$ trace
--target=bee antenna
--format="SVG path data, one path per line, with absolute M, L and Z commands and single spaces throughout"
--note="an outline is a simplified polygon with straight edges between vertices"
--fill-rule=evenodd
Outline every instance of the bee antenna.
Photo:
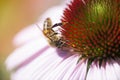
M 39 29 L 41 32 L 42 30 L 37 23 L 36 25 Z

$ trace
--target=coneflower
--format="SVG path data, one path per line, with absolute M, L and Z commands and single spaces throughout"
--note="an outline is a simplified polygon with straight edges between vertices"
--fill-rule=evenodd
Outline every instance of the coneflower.
M 54 23 L 58 22 L 55 20 L 58 20 L 66 23 L 61 27 L 62 29 L 61 34 L 64 41 L 67 45 L 62 48 L 64 49 L 60 49 L 52 48 L 44 38 L 42 32 L 41 33 L 42 36 L 38 36 L 40 35 L 39 30 L 36 26 L 37 25 L 31 25 L 33 26 L 23 31 L 18 35 L 17 39 L 17 43 L 25 44 L 19 48 L 18 48 L 10 55 L 6 61 L 7 67 L 11 72 L 11 74 L 12 80 L 120 80 L 120 26 L 120 0 L 73 0 L 66 6 L 68 7 L 63 10 L 64 6 L 64 5 L 54 8 L 47 13 L 47 16 L 45 14 L 44 21 L 46 17 L 49 17 L 52 19 L 53 23 Z M 33 34 L 34 37 L 24 40 L 23 35 L 26 37 L 29 36 L 24 34 L 28 34 L 29 32 L 30 38 Z M 67 48 L 68 52 L 63 50 Z M 43 25 L 42 21 L 39 25 Z M 44 26 L 39 26 L 42 27 Z
M 69 45 L 70 48 L 71 46 L 76 53 L 77 51 L 79 55 L 81 55 L 80 59 L 88 59 L 88 67 L 90 67 L 90 63 L 91 65 L 93 61 L 97 61 L 99 64 L 99 66 L 100 68 L 103 61 L 105 62 L 109 59 L 113 59 L 120 58 L 120 0 L 83 0 L 85 1 L 79 0 L 74 0 L 67 6 L 69 7 L 65 9 L 64 14 L 62 20 L 63 21 L 67 22 L 66 24 L 62 26 L 63 30 L 61 32 L 63 36 L 67 42 L 65 43 Z

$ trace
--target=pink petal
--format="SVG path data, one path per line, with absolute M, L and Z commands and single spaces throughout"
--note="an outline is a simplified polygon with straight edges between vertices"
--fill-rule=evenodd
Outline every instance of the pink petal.
M 20 47 L 15 50 L 14 51 L 11 55 L 7 58 L 6 63 L 8 69 L 11 70 L 20 64 L 33 55 L 35 55 L 35 53 L 41 50 L 46 46 L 48 46 L 48 44 L 45 39 L 41 38 L 37 39 L 28 43 L 27 44 Z M 42 43 L 45 43 L 43 44 L 42 45 L 41 47 L 41 42 Z
M 120 78 L 120 76 L 116 76 L 119 74 L 116 74 L 116 70 L 115 69 L 117 69 L 117 73 L 120 73 L 120 68 L 115 68 L 114 65 L 114 64 L 118 64 L 118 62 L 116 61 L 111 60 L 107 62 L 106 67 L 106 77 L 107 79 L 105 80 L 119 80 Z M 120 60 L 118 60 L 119 61 L 120 63 Z M 120 65 L 118 66 L 120 67 Z
M 88 72 L 86 80 L 97 80 L 95 79 L 100 80 L 105 80 L 107 79 L 103 79 L 103 75 L 104 75 L 102 72 L 102 71 L 99 66 L 98 63 L 93 63 L 90 68 Z
M 117 63 L 114 59 L 113 61 L 114 65 L 113 63 L 113 69 L 114 67 L 115 74 L 118 80 L 120 80 L 120 74 L 119 76 L 120 72 L 120 59 L 117 59 Z
M 80 60 L 79 64 L 77 65 L 69 79 L 70 80 L 85 80 L 86 69 L 87 63 L 85 62 L 88 62 L 84 60 Z
M 45 72 L 44 71 L 48 68 L 50 68 L 48 67 L 53 65 L 54 66 L 61 62 L 63 59 L 62 57 L 58 56 L 58 54 L 56 54 L 56 50 L 52 48 L 49 48 L 49 49 L 45 51 L 45 53 L 40 55 L 40 56 L 36 58 L 28 64 L 27 65 L 23 67 L 18 69 L 17 71 L 13 73 L 13 77 L 14 79 L 12 80 L 35 80 L 37 78 L 36 75 L 43 75 L 41 74 Z M 22 77 L 25 76 L 24 78 Z
M 59 64 L 51 70 L 50 71 L 48 70 L 49 71 L 44 74 L 42 75 L 44 76 L 39 77 L 39 79 L 38 80 L 40 79 L 45 80 L 45 79 L 48 80 L 64 80 L 64 79 L 68 80 L 68 77 L 69 79 L 71 72 L 72 74 L 72 71 L 75 67 L 76 66 L 77 58 L 78 58 L 77 55 L 74 55 L 70 57 L 65 59 L 66 60 L 61 61 L 61 63 Z M 72 69 L 72 70 L 71 71 L 71 69 Z M 65 76 L 66 76 L 66 77 L 65 78 Z M 37 80 L 37 79 L 36 78 L 36 80 Z
M 31 41 L 35 40 L 41 36 L 42 35 L 42 31 L 41 33 L 35 24 L 33 25 L 32 25 L 23 29 L 23 30 L 16 35 L 13 41 L 13 42 L 15 46 L 24 45 L 25 43 L 29 43 Z
M 118 62 L 120 62 L 120 59 L 115 60 L 117 61 L 110 59 L 112 60 L 107 60 L 107 62 L 102 64 L 102 65 L 103 66 L 99 67 L 98 63 L 93 63 L 90 68 L 88 72 L 87 79 L 85 80 L 119 80 L 120 78 L 119 76 L 120 72 L 120 66 Z

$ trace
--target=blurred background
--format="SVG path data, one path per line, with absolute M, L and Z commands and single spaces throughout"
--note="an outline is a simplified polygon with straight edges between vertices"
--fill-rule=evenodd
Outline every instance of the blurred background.
M 12 43 L 12 40 L 16 33 L 20 31 L 23 28 L 31 24 L 32 24 L 37 21 L 37 20 L 41 14 L 42 14 L 50 7 L 60 4 L 62 0 L 0 0 L 0 80 L 10 80 L 9 78 L 9 74 L 6 70 L 5 67 L 4 62 L 6 58 L 14 49 L 15 48 Z

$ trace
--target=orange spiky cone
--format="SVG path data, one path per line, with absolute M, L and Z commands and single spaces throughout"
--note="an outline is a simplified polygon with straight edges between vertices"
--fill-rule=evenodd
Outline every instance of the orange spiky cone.
M 89 59 L 90 61 L 91 62 L 95 60 L 99 60 L 101 63 L 104 58 L 104 60 L 106 59 L 118 57 L 120 58 L 120 0 L 83 0 L 85 1 L 79 0 L 73 0 L 68 6 L 65 10 L 62 18 L 62 22 L 67 22 L 66 24 L 61 27 L 65 30 L 60 31 L 67 42 L 66 43 L 70 46 L 68 47 L 72 47 L 74 51 L 78 52 L 78 53 L 83 56 L 81 58 Z

